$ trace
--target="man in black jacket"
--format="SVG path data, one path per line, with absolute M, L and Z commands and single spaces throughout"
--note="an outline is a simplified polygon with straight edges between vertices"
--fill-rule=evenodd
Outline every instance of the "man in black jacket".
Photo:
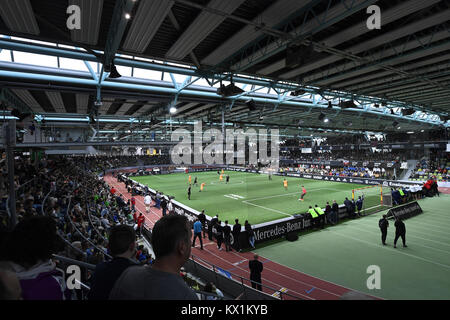
M 407 247 L 406 242 L 405 235 L 406 237 L 406 228 L 404 223 L 400 218 L 396 217 L 395 218 L 396 220 L 394 225 L 396 229 L 394 243 L 394 248 L 396 248 L 396 244 L 399 237 L 402 237 L 403 247 Z
M 328 201 L 326 204 L 325 211 L 325 215 L 328 222 L 332 222 L 334 225 L 334 223 L 331 216 L 332 210 L 330 205 Z
M 137 264 L 131 260 L 135 255 L 136 251 L 136 237 L 134 229 L 132 227 L 125 225 L 112 226 L 109 239 L 109 248 L 113 257 L 111 261 L 100 263 L 102 264 L 97 265 L 91 281 L 91 288 L 88 294 L 88 300 L 108 300 L 109 295 L 116 281 L 121 275 L 126 268 Z
M 383 215 L 382 219 L 379 220 L 379 227 L 381 231 L 382 236 L 381 237 L 383 246 L 384 245 L 386 245 L 387 232 L 388 226 L 389 228 L 389 223 L 387 219 L 385 218 L 388 216 L 384 215 Z
M 222 229 L 223 233 L 224 240 L 226 252 L 231 251 L 232 251 L 231 246 L 231 228 L 228 224 L 228 219 L 227 221 L 226 219 L 225 224 Z
M 239 220 L 237 219 L 235 219 L 235 223 L 233 227 L 232 231 L 234 242 L 234 247 L 236 251 L 240 252 L 242 251 L 240 245 L 240 239 L 239 239 L 241 231 L 241 224 L 239 224 Z
M 206 222 L 207 222 L 205 214 L 204 215 L 204 210 L 202 210 L 198 217 L 198 218 L 202 225 L 203 233 L 203 238 L 206 238 L 207 226 Z
M 331 208 L 334 224 L 337 224 L 339 220 L 339 206 L 336 201 L 337 200 L 333 200 L 332 208 Z
M 249 261 L 250 277 L 252 288 L 262 291 L 261 278 L 261 273 L 263 270 L 263 264 L 259 261 L 258 260 L 259 257 L 256 253 L 254 256 L 254 260 Z

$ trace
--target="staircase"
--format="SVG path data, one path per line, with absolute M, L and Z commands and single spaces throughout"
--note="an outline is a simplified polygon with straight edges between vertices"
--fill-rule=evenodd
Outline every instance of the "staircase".
M 398 180 L 406 181 L 407 180 L 412 176 L 415 170 L 417 163 L 419 163 L 419 160 L 407 160 L 408 165 L 408 169 L 404 170 L 403 171 Z

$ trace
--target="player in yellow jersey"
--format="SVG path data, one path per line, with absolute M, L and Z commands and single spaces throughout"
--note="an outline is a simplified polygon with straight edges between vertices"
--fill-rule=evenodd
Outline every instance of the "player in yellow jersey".
M 286 177 L 283 182 L 285 190 L 289 189 L 288 188 L 288 183 L 286 179 Z
M 191 175 L 189 175 L 188 180 L 188 184 L 191 185 Z
M 222 181 L 223 181 L 223 174 L 220 174 L 219 180 Z
M 199 192 L 203 191 L 203 189 L 205 185 L 205 183 L 201 183 L 200 189 Z
M 221 174 L 224 174 L 224 169 L 222 169 L 221 172 Z

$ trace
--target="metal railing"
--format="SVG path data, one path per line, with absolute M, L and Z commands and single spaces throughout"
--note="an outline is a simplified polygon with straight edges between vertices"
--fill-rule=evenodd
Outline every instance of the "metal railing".
M 251 287 L 252 281 L 247 278 L 225 270 L 201 258 L 191 254 L 191 258 L 184 267 L 191 273 L 196 274 L 201 278 L 211 281 L 216 284 L 216 286 L 224 291 L 236 296 L 243 294 L 243 299 L 266 300 L 284 300 L 288 299 L 293 300 L 304 300 L 305 298 L 300 297 L 263 284 L 260 284 L 262 288 L 262 292 Z M 230 277 L 221 274 L 224 270 Z M 272 292 L 270 294 L 265 292 Z M 229 290 L 225 290 L 226 287 Z

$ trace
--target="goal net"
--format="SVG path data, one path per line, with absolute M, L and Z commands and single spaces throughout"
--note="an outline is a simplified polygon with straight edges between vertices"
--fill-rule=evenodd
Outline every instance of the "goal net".
M 380 183 L 380 185 L 369 186 L 360 188 L 352 189 L 352 198 L 356 203 L 360 197 L 361 198 L 362 204 L 361 214 L 365 215 L 377 212 L 392 207 L 392 199 L 390 189 L 387 187 L 383 187 Z

